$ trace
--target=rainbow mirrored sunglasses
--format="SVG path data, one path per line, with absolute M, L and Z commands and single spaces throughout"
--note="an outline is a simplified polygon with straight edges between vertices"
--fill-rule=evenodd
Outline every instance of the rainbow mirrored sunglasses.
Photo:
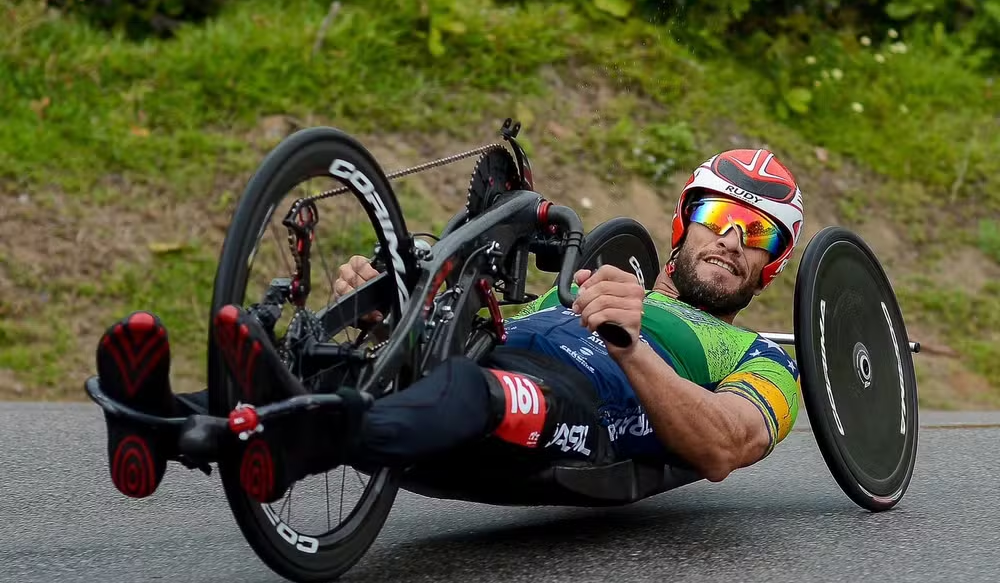
M 778 256 L 784 248 L 785 238 L 780 228 L 775 222 L 756 210 L 727 199 L 713 198 L 703 198 L 692 203 L 689 212 L 689 220 L 705 226 L 719 235 L 725 235 L 733 226 L 738 227 L 744 246 L 763 249 L 769 252 L 773 258 Z

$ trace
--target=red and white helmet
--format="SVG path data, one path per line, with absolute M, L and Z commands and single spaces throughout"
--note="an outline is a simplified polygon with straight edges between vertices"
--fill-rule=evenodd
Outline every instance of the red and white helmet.
M 673 253 L 677 252 L 683 239 L 688 221 L 686 205 L 692 198 L 699 198 L 702 193 L 725 197 L 757 210 L 776 221 L 785 232 L 787 244 L 775 260 L 765 266 L 762 272 L 762 283 L 765 288 L 785 267 L 798 241 L 804 220 L 802 194 L 791 173 L 770 151 L 762 149 L 735 149 L 722 152 L 710 158 L 694 170 L 681 192 L 672 221 L 672 241 Z

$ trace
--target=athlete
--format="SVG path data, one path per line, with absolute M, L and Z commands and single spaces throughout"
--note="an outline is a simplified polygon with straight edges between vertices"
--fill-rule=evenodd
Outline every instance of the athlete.
M 798 372 L 793 359 L 779 345 L 733 323 L 736 317 L 783 270 L 795 247 L 803 224 L 802 195 L 791 173 L 769 150 L 729 150 L 711 157 L 695 170 L 681 191 L 672 222 L 672 252 L 649 292 L 633 274 L 610 266 L 575 273 L 577 297 L 571 309 L 563 308 L 553 288 L 506 322 L 507 341 L 477 363 L 463 356 L 450 359 L 402 391 L 386 395 L 365 411 L 352 388 L 337 389 L 349 405 L 337 411 L 308 412 L 288 423 L 273 423 L 250 439 L 244 464 L 267 463 L 270 472 L 243 471 L 243 485 L 250 495 L 263 502 L 278 500 L 295 480 L 345 464 L 364 466 L 405 465 L 459 448 L 498 443 L 522 460 L 559 460 L 598 464 L 629 458 L 653 460 L 690 469 L 713 483 L 766 457 L 790 432 L 799 410 Z M 163 326 L 154 315 L 139 311 L 108 329 L 97 348 L 98 372 L 106 393 L 148 413 L 164 414 L 192 401 L 191 396 L 173 396 L 169 387 L 169 350 Z M 307 391 L 283 365 L 257 320 L 237 306 L 224 306 L 213 318 L 214 338 L 247 403 L 257 406 Z M 138 338 L 158 338 L 160 356 L 140 380 L 117 348 Z M 378 274 L 365 257 L 355 257 L 341 267 L 334 291 L 341 296 Z M 596 329 L 609 320 L 621 324 L 634 341 L 625 349 L 603 342 Z M 138 431 L 109 418 L 109 454 L 113 459 L 121 442 Z M 170 445 L 155 442 L 157 473 L 146 496 L 159 484 Z M 112 469 L 114 484 L 127 494 L 127 487 Z

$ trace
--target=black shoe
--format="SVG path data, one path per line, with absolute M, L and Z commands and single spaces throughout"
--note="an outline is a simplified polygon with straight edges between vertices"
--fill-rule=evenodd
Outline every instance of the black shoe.
M 271 503 L 282 498 L 292 483 L 313 474 L 329 471 L 342 463 L 349 436 L 358 434 L 356 428 L 364 408 L 359 394 L 351 388 L 337 391 L 348 402 L 348 406 L 306 410 L 261 423 L 261 430 L 250 434 L 242 454 L 240 481 L 245 491 L 258 502 Z M 296 396 L 310 393 L 284 365 L 264 329 L 256 319 L 237 306 L 227 305 L 219 310 L 213 320 L 213 335 L 227 368 L 241 390 L 243 404 L 257 407 Z
M 159 319 L 150 313 L 141 311 L 133 313 L 107 329 L 101 338 L 96 353 L 97 369 L 102 391 L 112 399 L 144 413 L 164 417 L 173 415 L 173 399 L 169 383 L 170 351 L 167 331 Z M 125 495 L 136 498 L 144 498 L 154 493 L 162 479 L 174 446 L 170 435 L 141 424 L 104 413 L 108 431 L 108 453 L 112 481 L 117 489 Z

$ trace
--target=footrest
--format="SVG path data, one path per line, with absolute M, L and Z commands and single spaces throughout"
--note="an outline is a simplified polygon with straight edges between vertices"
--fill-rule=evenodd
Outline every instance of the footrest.
M 145 413 L 112 399 L 102 390 L 100 377 L 95 375 L 85 381 L 85 392 L 103 411 L 108 430 L 108 453 L 112 482 L 121 493 L 134 498 L 144 498 L 155 492 L 165 472 L 166 461 L 176 461 L 192 469 L 199 469 L 209 475 L 211 470 L 209 463 L 217 462 L 228 442 L 236 441 L 229 429 L 227 418 L 199 414 L 175 417 L 162 417 Z
M 158 429 L 173 428 L 178 429 L 186 422 L 187 417 L 163 417 L 147 414 L 112 399 L 102 390 L 99 376 L 93 375 L 85 381 L 85 390 L 87 394 L 96 404 L 100 406 L 106 415 L 117 418 L 122 418 L 126 420 Z

